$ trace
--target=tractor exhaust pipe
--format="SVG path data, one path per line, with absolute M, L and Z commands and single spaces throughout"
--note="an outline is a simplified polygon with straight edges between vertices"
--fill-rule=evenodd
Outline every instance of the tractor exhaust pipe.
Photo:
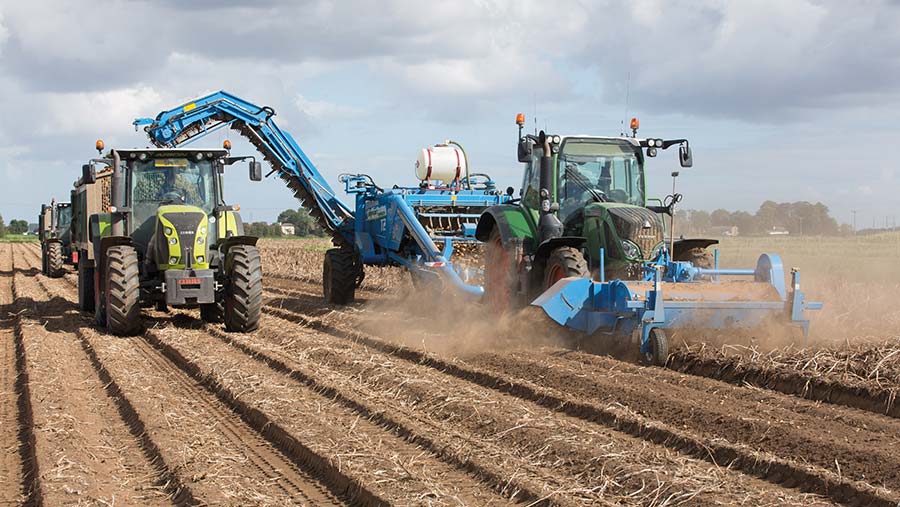
M 539 223 L 539 236 L 542 243 L 550 239 L 562 236 L 563 230 L 563 225 L 556 214 L 559 208 L 558 204 L 552 200 L 553 176 L 553 157 L 549 137 L 542 130 L 538 137 L 543 149 L 540 164 L 539 182 L 540 190 L 540 203 L 541 207 Z
M 117 209 L 124 206 L 125 200 L 123 193 L 124 191 L 124 185 L 122 181 L 123 175 L 120 166 L 121 158 L 117 151 L 113 149 L 112 153 L 113 157 L 113 171 L 111 185 L 111 204 L 117 208 L 116 212 L 112 212 L 110 217 L 111 225 L 111 236 L 124 236 L 123 213 Z

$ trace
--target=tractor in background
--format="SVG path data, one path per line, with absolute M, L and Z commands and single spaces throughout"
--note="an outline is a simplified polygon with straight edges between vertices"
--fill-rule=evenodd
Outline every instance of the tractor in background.
M 77 264 L 78 260 L 77 254 L 72 250 L 71 241 L 70 225 L 72 218 L 72 210 L 69 202 L 58 202 L 53 199 L 49 205 L 42 205 L 38 221 L 38 231 L 41 244 L 42 273 L 53 278 L 63 277 L 67 264 L 72 265 Z
M 224 202 L 222 176 L 226 167 L 238 161 L 250 159 L 250 179 L 261 180 L 261 164 L 251 157 L 230 157 L 228 149 L 148 149 L 114 149 L 82 166 L 82 175 L 73 193 L 76 211 L 75 235 L 79 251 L 79 308 L 93 310 L 98 324 L 119 335 L 135 335 L 141 328 L 141 307 L 156 305 L 157 309 L 199 307 L 202 319 L 207 322 L 223 322 L 228 331 L 245 332 L 257 329 L 262 305 L 262 276 L 260 255 L 256 246 L 257 238 L 244 235 L 238 208 Z M 102 154 L 104 144 L 98 140 L 96 148 Z

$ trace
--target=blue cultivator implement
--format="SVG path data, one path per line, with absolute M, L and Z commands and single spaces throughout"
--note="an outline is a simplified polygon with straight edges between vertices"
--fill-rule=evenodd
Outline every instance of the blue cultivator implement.
M 649 364 L 664 364 L 668 356 L 668 342 L 666 331 L 702 331 L 715 330 L 725 333 L 733 330 L 757 328 L 770 323 L 783 326 L 785 322 L 802 330 L 804 337 L 808 335 L 809 323 L 805 311 L 822 309 L 821 303 L 807 301 L 800 287 L 800 273 L 793 269 L 790 289 L 786 289 L 783 265 L 778 255 L 764 254 L 759 257 L 756 269 L 700 269 L 687 262 L 672 262 L 663 256 L 659 262 L 647 263 L 645 268 L 649 282 L 605 281 L 598 282 L 587 278 L 566 278 L 557 282 L 532 303 L 561 325 L 592 336 L 605 335 L 617 340 L 639 340 L 641 353 Z M 752 281 L 720 282 L 720 277 L 752 277 Z
M 323 270 L 323 287 L 326 301 L 341 304 L 354 300 L 354 292 L 364 278 L 363 265 L 398 265 L 408 268 L 416 278 L 438 279 L 465 294 L 479 296 L 483 293 L 480 286 L 471 284 L 479 274 L 479 270 L 451 260 L 456 245 L 476 246 L 475 225 L 482 211 L 491 206 L 507 202 L 511 197 L 498 191 L 488 175 L 470 173 L 466 156 L 462 147 L 451 141 L 421 151 L 416 167 L 418 186 L 381 189 L 368 174 L 341 175 L 346 191 L 355 198 L 355 209 L 351 209 L 339 200 L 328 183 L 289 133 L 280 129 L 274 120 L 275 113 L 272 108 L 258 106 L 225 92 L 220 91 L 160 113 L 155 117 L 134 120 L 135 127 L 143 126 L 154 144 L 160 147 L 179 147 L 224 127 L 236 130 L 256 147 L 325 231 L 331 234 L 335 248 L 327 252 Z

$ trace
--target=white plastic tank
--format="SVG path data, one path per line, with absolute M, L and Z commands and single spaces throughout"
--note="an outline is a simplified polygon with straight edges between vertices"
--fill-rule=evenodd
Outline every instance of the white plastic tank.
M 419 153 L 416 163 L 416 176 L 421 181 L 441 181 L 445 183 L 450 183 L 464 177 L 467 171 L 465 155 L 459 147 L 448 145 L 438 145 L 422 149 Z

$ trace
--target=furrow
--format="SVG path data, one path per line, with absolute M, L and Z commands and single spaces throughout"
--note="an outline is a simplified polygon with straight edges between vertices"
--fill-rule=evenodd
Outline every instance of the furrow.
M 527 400 L 555 411 L 597 423 L 618 431 L 662 445 L 699 459 L 704 459 L 718 466 L 727 466 L 764 479 L 772 483 L 826 496 L 839 503 L 859 503 L 876 506 L 896 506 L 900 500 L 897 494 L 861 481 L 850 480 L 832 471 L 782 458 L 769 453 L 757 451 L 748 446 L 715 439 L 705 439 L 689 431 L 679 430 L 633 412 L 622 406 L 587 403 L 568 394 L 540 386 L 528 380 L 516 380 L 500 373 L 473 367 L 461 362 L 445 360 L 420 351 L 394 345 L 372 336 L 339 328 L 320 319 L 314 319 L 279 308 L 265 307 L 266 312 L 342 338 L 362 343 L 375 349 L 412 362 L 418 363 L 474 383 Z

